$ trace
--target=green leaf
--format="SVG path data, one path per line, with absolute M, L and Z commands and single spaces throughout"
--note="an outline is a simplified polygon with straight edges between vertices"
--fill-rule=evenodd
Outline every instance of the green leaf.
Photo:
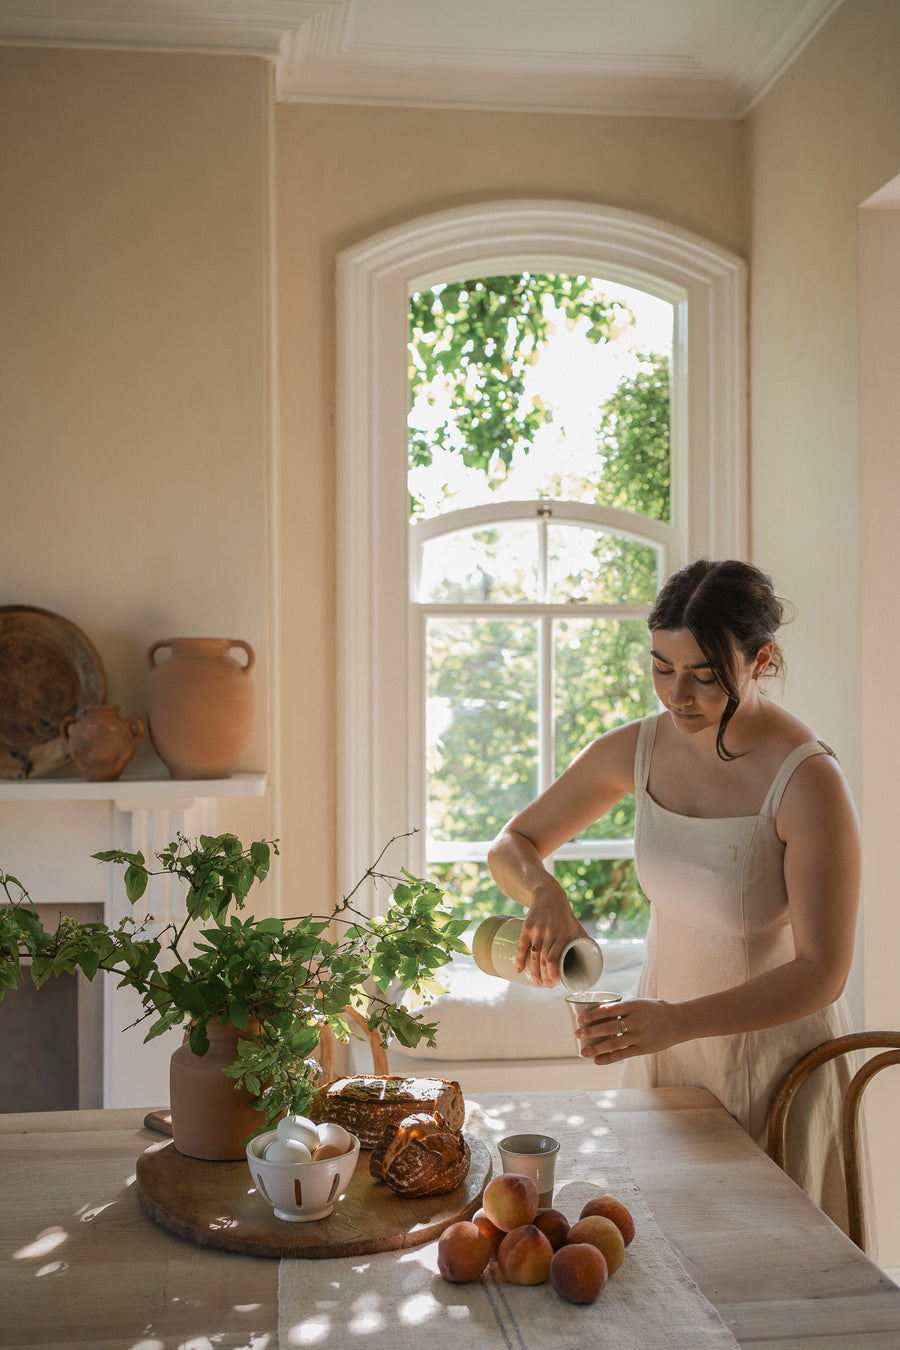
M 124 877 L 124 881 L 127 898 L 133 904 L 142 897 L 148 884 L 149 876 L 145 868 L 140 864 L 131 863 L 127 868 Z
M 79 960 L 80 967 L 89 981 L 93 979 L 99 967 L 100 961 L 100 954 L 98 951 L 86 950 L 81 953 Z
M 191 1026 L 189 1034 L 189 1041 L 192 1052 L 200 1056 L 205 1055 L 209 1049 L 209 1040 L 206 1025 L 202 1022 L 197 1021 Z

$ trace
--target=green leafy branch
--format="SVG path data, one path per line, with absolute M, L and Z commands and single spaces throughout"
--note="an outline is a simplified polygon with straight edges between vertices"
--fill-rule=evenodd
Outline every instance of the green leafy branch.
M 251 887 L 267 876 L 276 841 L 258 841 L 247 848 L 231 833 L 190 842 L 181 836 L 156 855 L 160 867 L 153 871 L 141 853 L 110 849 L 92 856 L 124 867 L 125 895 L 133 905 L 142 899 L 152 876 L 168 873 L 186 886 L 185 919 L 154 934 L 154 920 L 125 916 L 115 928 L 62 917 L 54 933 L 47 932 L 29 895 L 16 877 L 0 872 L 0 884 L 9 903 L 0 905 L 0 996 L 20 978 L 23 958 L 31 958 L 31 978 L 38 987 L 50 976 L 81 969 L 90 980 L 102 969 L 136 990 L 145 1009 L 138 1021 L 152 1018 L 145 1041 L 186 1025 L 193 1052 L 205 1055 L 209 1045 L 207 1026 L 212 1021 L 230 1022 L 249 1034 L 238 1041 L 238 1060 L 224 1071 L 249 1090 L 268 1127 L 285 1110 L 304 1112 L 317 1085 L 318 1064 L 312 1057 L 324 1023 L 344 1042 L 351 1034 L 345 1009 L 355 1007 L 385 1044 L 392 1037 L 411 1047 L 425 1036 L 433 1046 L 436 1027 L 396 1003 L 396 988 L 415 991 L 426 1003 L 439 988 L 434 973 L 466 945 L 459 939 L 467 920 L 453 917 L 440 888 L 405 871 L 397 878 L 379 870 L 387 846 L 349 894 L 323 915 L 260 919 L 242 914 Z M 368 917 L 354 900 L 366 881 L 392 890 L 386 914 Z

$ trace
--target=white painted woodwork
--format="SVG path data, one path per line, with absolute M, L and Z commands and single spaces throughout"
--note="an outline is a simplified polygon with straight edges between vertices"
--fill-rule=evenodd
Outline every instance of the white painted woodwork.
M 674 531 L 667 533 L 668 563 L 673 569 L 694 556 L 746 556 L 745 265 L 741 259 L 696 235 L 633 212 L 579 202 L 512 200 L 472 204 L 408 221 L 350 247 L 338 256 L 338 386 L 337 403 L 339 888 L 353 886 L 390 838 L 416 828 L 419 834 L 390 856 L 420 873 L 424 868 L 423 794 L 424 722 L 421 681 L 414 667 L 417 651 L 408 626 L 407 411 L 408 298 L 413 291 L 447 278 L 529 269 L 570 271 L 642 288 L 674 305 L 672 452 Z
M 190 838 L 215 831 L 216 798 L 263 796 L 267 775 L 246 773 L 222 780 L 120 779 L 110 783 L 88 783 L 79 779 L 53 778 L 0 783 L 5 829 L 4 869 L 17 876 L 37 903 L 95 903 L 105 922 L 112 928 L 129 912 L 139 919 L 151 916 L 156 930 L 184 915 L 183 893 L 170 875 L 152 877 L 144 898 L 134 907 L 126 900 L 121 867 L 97 863 L 85 851 L 84 838 L 91 838 L 91 853 L 113 848 L 142 852 L 148 862 L 180 833 Z M 143 1044 L 148 1021 L 133 1025 L 143 1012 L 134 990 L 118 988 L 116 978 L 99 976 L 103 1033 L 102 1097 L 104 1107 L 154 1106 L 168 1103 L 168 1059 L 183 1037 L 178 1030 Z
M 842 0 L 595 0 L 518 0 L 514 7 L 474 0 L 234 0 L 178 0 L 177 4 L 151 3 L 147 0 L 0 0 L 0 40 L 120 48 L 259 55 L 275 64 L 279 96 L 285 100 L 367 102 L 476 108 L 723 117 L 742 117 L 780 75 Z

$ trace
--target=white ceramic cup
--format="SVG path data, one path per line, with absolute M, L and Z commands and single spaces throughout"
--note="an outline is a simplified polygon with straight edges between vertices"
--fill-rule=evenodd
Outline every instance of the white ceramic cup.
M 599 1005 L 619 1002 L 622 996 L 618 993 L 593 989 L 567 993 L 564 999 L 569 1009 L 574 1034 L 577 1030 L 579 1016 L 586 1011 Z M 592 1043 L 588 1040 L 582 1039 L 575 1036 L 576 1053 L 582 1058 L 582 1051 Z
M 539 1208 L 550 1208 L 552 1203 L 556 1158 L 559 1152 L 559 1141 L 545 1134 L 533 1133 L 525 1133 L 508 1136 L 499 1142 L 498 1146 L 504 1173 L 530 1176 L 537 1186 Z
M 261 1196 L 272 1206 L 276 1217 L 289 1222 L 309 1221 L 327 1217 L 332 1211 L 334 1203 L 349 1185 L 359 1159 L 360 1145 L 357 1137 L 352 1135 L 353 1147 L 348 1153 L 336 1157 L 303 1163 L 271 1161 L 265 1158 L 265 1148 L 278 1136 L 275 1130 L 254 1137 L 246 1147 L 246 1157 L 254 1183 Z

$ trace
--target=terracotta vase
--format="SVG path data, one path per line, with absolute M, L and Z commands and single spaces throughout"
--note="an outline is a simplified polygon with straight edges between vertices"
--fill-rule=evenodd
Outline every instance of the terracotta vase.
M 61 724 L 60 731 L 75 765 L 84 778 L 90 781 L 113 781 L 119 777 L 131 759 L 144 732 L 144 723 L 139 717 L 126 718 L 120 717 L 118 705 L 94 705 L 86 707 L 83 713 L 65 718 Z
M 170 1104 L 174 1147 L 188 1157 L 210 1160 L 234 1160 L 245 1158 L 245 1138 L 259 1127 L 264 1117 L 252 1108 L 250 1094 L 221 1071 L 237 1060 L 237 1043 L 239 1038 L 249 1038 L 258 1027 L 251 1023 L 246 1032 L 215 1021 L 206 1026 L 210 1044 L 208 1052 L 201 1057 L 193 1052 L 187 1039 L 173 1054 L 170 1061 Z
M 151 669 L 148 687 L 148 724 L 154 749 L 175 779 L 225 779 L 233 774 L 252 734 L 254 713 L 254 689 L 250 674 L 256 658 L 251 645 L 243 640 L 225 638 L 172 638 L 154 643 L 147 654 Z M 229 653 L 240 648 L 247 656 L 244 665 Z M 156 654 L 167 647 L 172 655 L 156 663 Z

